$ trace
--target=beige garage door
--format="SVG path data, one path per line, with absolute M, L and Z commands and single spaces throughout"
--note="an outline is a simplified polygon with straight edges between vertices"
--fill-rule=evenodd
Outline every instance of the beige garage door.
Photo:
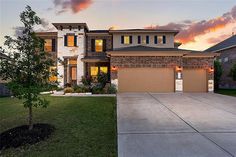
M 207 92 L 207 81 L 206 70 L 202 69 L 184 69 L 183 72 L 183 88 L 184 92 Z
M 170 68 L 122 68 L 118 70 L 118 88 L 119 92 L 174 92 L 174 69 Z

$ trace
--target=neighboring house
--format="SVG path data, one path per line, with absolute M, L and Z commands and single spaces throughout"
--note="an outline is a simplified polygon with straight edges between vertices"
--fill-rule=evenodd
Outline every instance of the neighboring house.
M 10 96 L 11 94 L 9 90 L 6 86 L 7 81 L 1 79 L 1 76 L 0 79 L 0 96 Z M 2 59 L 9 59 L 9 57 L 4 54 L 0 53 L 0 62 L 1 60 Z
M 220 55 L 218 58 L 222 65 L 223 72 L 219 85 L 220 88 L 232 88 L 236 89 L 236 81 L 233 81 L 232 77 L 229 76 L 230 71 L 233 65 L 236 64 L 236 35 L 234 35 L 229 38 L 207 49 L 206 52 L 210 52 L 219 53 Z
M 57 61 L 56 65 L 59 75 L 57 79 L 62 87 L 66 84 L 80 84 L 82 76 L 90 76 L 95 78 L 100 72 L 107 73 L 110 82 L 116 84 L 119 92 L 204 92 L 213 91 L 213 64 L 215 53 L 205 53 L 188 50 L 177 49 L 180 44 L 173 41 L 178 31 L 174 30 L 142 29 L 107 30 L 89 30 L 87 23 L 52 23 L 57 28 L 57 32 L 46 32 L 38 33 L 39 36 L 45 39 L 45 49 L 61 60 L 64 63 Z

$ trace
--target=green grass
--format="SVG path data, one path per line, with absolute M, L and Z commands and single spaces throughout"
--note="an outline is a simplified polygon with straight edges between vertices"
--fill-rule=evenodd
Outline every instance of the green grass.
M 236 89 L 218 89 L 216 92 L 216 93 L 225 95 L 234 96 L 236 97 Z
M 50 138 L 45 141 L 43 141 L 31 146 L 30 145 L 21 147 L 16 149 L 11 148 L 0 152 L 0 156 L 9 156 L 32 157 L 72 157 L 76 156 L 85 157 L 117 157 L 116 114 L 116 99 L 113 97 L 56 97 L 44 96 L 51 102 L 47 109 L 41 108 L 34 109 L 34 123 L 46 123 L 53 124 L 56 128 L 56 130 Z M 10 98 L 0 98 L 0 133 L 6 130 L 20 125 L 27 124 L 27 116 L 28 110 L 23 107 L 22 103 L 18 99 Z

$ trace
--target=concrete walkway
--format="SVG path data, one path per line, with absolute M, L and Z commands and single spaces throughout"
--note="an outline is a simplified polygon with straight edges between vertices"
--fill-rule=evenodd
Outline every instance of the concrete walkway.
M 193 94 L 176 94 L 178 93 L 168 94 L 142 93 L 126 93 L 124 94 L 118 94 L 117 98 L 118 134 L 118 157 L 232 157 L 236 156 L 236 98 L 232 97 L 215 94 L 205 94 L 201 93 Z

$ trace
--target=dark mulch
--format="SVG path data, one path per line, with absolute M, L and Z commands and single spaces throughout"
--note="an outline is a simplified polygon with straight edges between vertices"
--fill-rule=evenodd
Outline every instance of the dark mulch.
M 28 125 L 24 125 L 10 129 L 0 134 L 0 150 L 12 147 L 14 147 L 14 148 L 28 144 L 30 144 L 31 145 L 43 140 L 47 139 L 54 131 L 55 130 L 54 126 L 47 124 L 34 124 L 33 128 L 30 132 L 28 129 Z

